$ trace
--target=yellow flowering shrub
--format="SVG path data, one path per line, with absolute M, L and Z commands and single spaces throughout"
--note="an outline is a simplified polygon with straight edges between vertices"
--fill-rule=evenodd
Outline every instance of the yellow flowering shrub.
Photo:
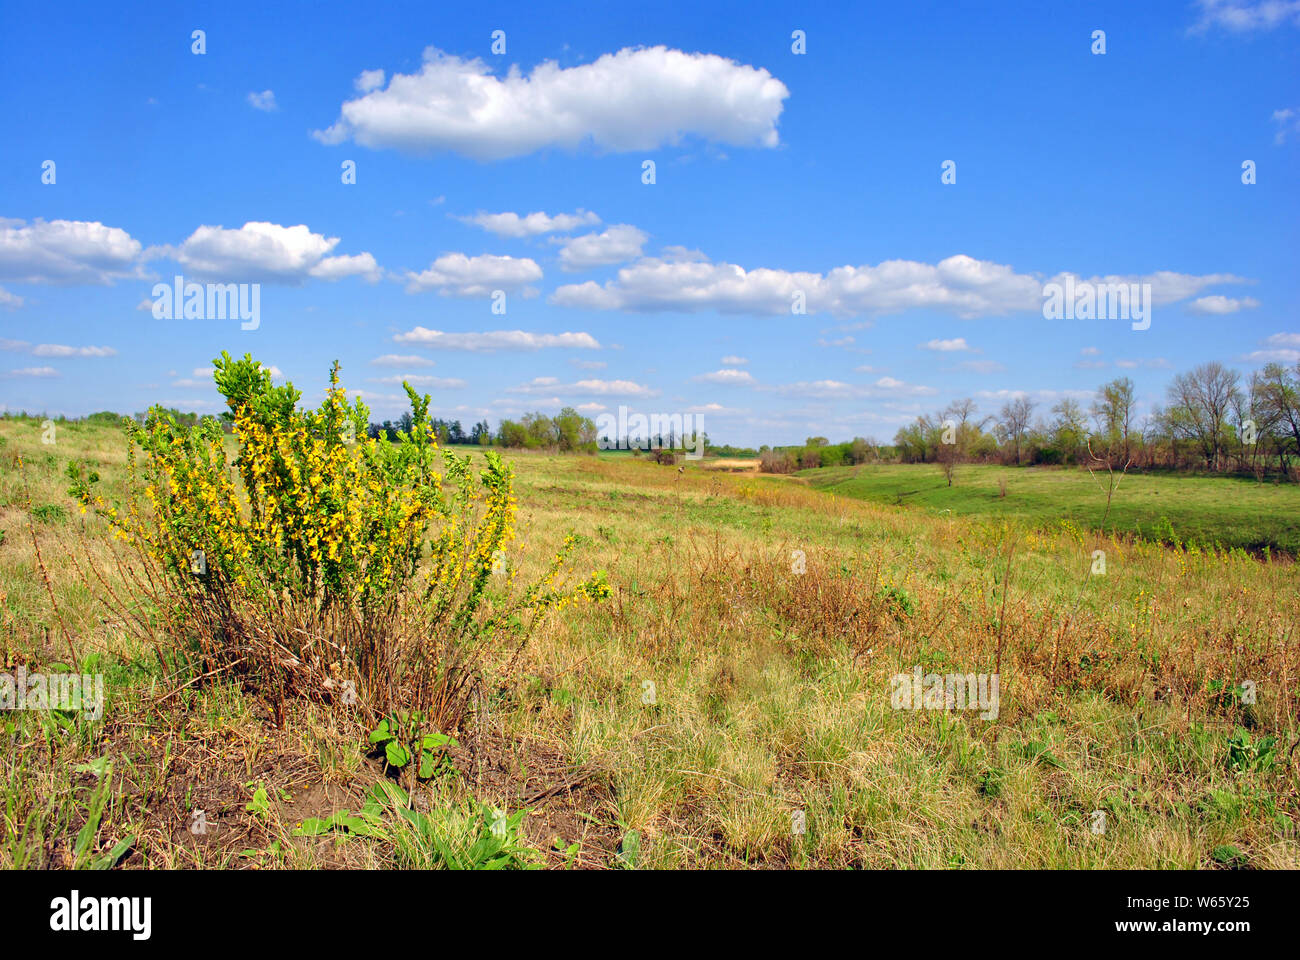
M 134 547 L 160 574 L 178 631 L 197 639 L 204 656 L 222 663 L 247 662 L 280 692 L 292 687 L 332 696 L 346 689 L 375 716 L 406 705 L 445 723 L 459 722 L 472 687 L 481 681 L 480 654 L 483 644 L 503 632 L 523 639 L 538 614 L 577 601 L 602 600 L 610 594 L 602 573 L 566 586 L 563 570 L 577 538 L 569 536 L 539 579 L 521 589 L 503 573 L 506 549 L 516 535 L 512 469 L 490 450 L 476 474 L 471 457 L 440 450 L 428 414 L 430 399 L 405 386 L 412 407 L 410 428 L 395 443 L 365 437 L 370 413 L 359 397 L 349 405 L 335 362 L 324 399 L 317 409 L 299 409 L 300 393 L 291 385 L 275 386 L 268 371 L 247 355 L 240 361 L 225 353 L 214 361 L 216 385 L 226 400 L 233 445 L 219 421 L 209 416 L 190 428 L 156 407 L 139 424 L 129 420 L 129 496 L 126 504 L 110 505 L 95 490 L 96 476 L 73 464 L 71 493 L 108 520 L 116 536 Z

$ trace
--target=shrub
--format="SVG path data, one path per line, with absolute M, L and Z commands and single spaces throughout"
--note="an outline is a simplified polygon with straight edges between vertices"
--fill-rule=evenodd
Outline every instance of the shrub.
M 298 409 L 299 392 L 290 385 L 274 387 L 269 373 L 248 355 L 238 362 L 225 353 L 214 362 L 216 386 L 227 401 L 238 455 L 231 463 L 220 424 L 209 416 L 188 427 L 157 407 L 139 424 L 129 421 L 129 499 L 114 507 L 95 492 L 96 476 L 70 464 L 71 493 L 105 517 L 148 565 L 135 585 L 162 609 L 170 637 L 196 644 L 205 668 L 237 668 L 282 707 L 288 693 L 355 702 L 370 723 L 381 717 L 414 716 L 427 728 L 447 733 L 459 726 L 483 677 L 483 648 L 497 637 L 518 645 L 505 661 L 508 672 L 538 615 L 571 602 L 603 599 L 610 592 L 601 573 L 566 588 L 562 572 L 577 538 L 569 536 L 542 578 L 520 590 L 504 575 L 502 591 L 489 590 L 494 572 L 503 573 L 505 550 L 516 534 L 512 470 L 491 450 L 476 476 L 471 457 L 440 452 L 428 414 L 429 398 L 404 385 L 412 407 L 409 424 L 393 444 L 364 438 L 370 413 L 359 398 L 349 406 L 334 363 L 325 399 L 317 410 Z M 394 730 L 394 736 L 409 737 L 420 731 Z

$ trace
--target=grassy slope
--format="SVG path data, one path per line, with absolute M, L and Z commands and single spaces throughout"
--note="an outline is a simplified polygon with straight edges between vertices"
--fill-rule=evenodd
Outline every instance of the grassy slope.
M 1084 470 L 1036 467 L 1026 468 L 974 465 L 960 467 L 951 489 L 937 465 L 889 465 L 813 469 L 797 474 L 816 488 L 873 502 L 917 506 L 964 516 L 1016 516 L 1051 525 L 1065 518 L 1090 529 L 1100 527 L 1105 509 L 1105 472 L 1092 477 Z M 1300 555 L 1300 486 L 1236 478 L 1130 473 L 1120 481 L 1112 505 L 1106 531 L 1162 539 L 1258 549 L 1265 547 Z M 1006 484 L 1006 497 L 1000 496 L 999 481 Z
M 533 802 L 527 836 L 558 865 L 553 840 L 580 844 L 579 864 L 610 865 L 629 830 L 641 836 L 641 864 L 658 865 L 1211 867 L 1237 850 L 1256 867 L 1299 866 L 1295 708 L 1299 607 L 1294 566 L 1042 532 L 1017 532 L 977 518 L 936 517 L 812 491 L 784 480 L 711 474 L 627 460 L 520 455 L 520 565 L 533 571 L 570 528 L 586 536 L 580 566 L 607 569 L 617 594 L 607 608 L 570 608 L 540 630 L 513 680 L 499 689 L 473 739 L 488 744 L 489 770 L 425 789 L 421 802 L 435 809 L 478 799 L 512 809 L 556 782 L 577 786 Z M 4 796 L 0 865 L 69 865 L 96 781 L 76 767 L 102 755 L 114 758 L 116 778 L 90 849 L 97 853 L 132 835 L 128 866 L 400 865 L 412 862 L 383 842 L 357 839 L 341 847 L 289 836 L 296 821 L 349 807 L 378 774 L 345 717 L 306 703 L 278 730 L 254 693 L 210 681 L 166 697 L 184 683 L 100 617 L 72 562 L 107 558 L 103 528 L 80 520 L 69 503 L 70 518 L 37 523 L 44 560 L 75 644 L 109 676 L 106 722 L 66 729 L 30 712 L 0 717 Z M 121 444 L 109 429 L 68 429 L 50 449 L 34 424 L 0 420 L 0 608 L 4 669 L 69 659 L 37 571 L 12 454 L 25 453 L 34 504 L 67 504 L 59 471 L 68 457 L 90 455 L 110 483 L 121 478 Z M 995 724 L 971 714 L 890 710 L 889 677 L 920 662 L 935 671 L 991 672 L 1002 639 L 1002 713 Z M 1206 695 L 1214 676 L 1257 679 L 1260 703 L 1248 710 Z M 1281 738 L 1283 758 L 1270 761 L 1228 746 L 1235 726 Z M 199 838 L 184 829 L 194 806 L 203 806 L 221 829 Z M 244 807 L 259 782 L 271 787 L 271 813 L 257 818 Z M 1088 578 L 1091 549 L 1107 550 L 1108 575 Z M 1005 549 L 1017 544 L 1004 610 Z M 1089 833 L 1091 813 L 1107 811 L 1106 835 Z M 791 573 L 791 551 L 806 554 L 806 574 Z M 807 833 L 791 831 L 794 810 L 806 811 Z

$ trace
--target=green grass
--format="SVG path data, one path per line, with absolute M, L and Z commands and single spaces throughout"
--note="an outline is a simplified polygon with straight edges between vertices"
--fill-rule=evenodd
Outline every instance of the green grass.
M 1105 472 L 1092 477 L 1085 469 L 972 465 L 958 467 L 954 485 L 949 488 L 939 465 L 890 465 L 811 469 L 797 474 L 815 488 L 855 499 L 924 508 L 930 512 L 979 517 L 1015 517 L 1051 527 L 1064 519 L 1091 530 L 1101 528 L 1106 507 Z M 1130 473 L 1118 485 L 1105 526 L 1107 533 L 1132 534 L 1152 541 L 1191 543 L 1300 554 L 1300 486 L 1240 478 Z M 1000 495 L 999 481 L 1005 482 L 1006 497 Z

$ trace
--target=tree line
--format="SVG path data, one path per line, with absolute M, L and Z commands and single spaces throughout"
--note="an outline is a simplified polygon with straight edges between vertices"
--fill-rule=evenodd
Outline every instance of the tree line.
M 1045 409 L 1026 396 L 1011 398 L 996 415 L 979 416 L 973 399 L 956 400 L 933 416 L 922 416 L 898 431 L 894 439 L 895 457 L 902 462 L 998 462 L 1010 464 L 1091 464 L 1101 461 L 1117 467 L 1245 472 L 1261 476 L 1272 473 L 1300 480 L 1300 362 L 1290 368 L 1273 362 L 1245 379 L 1237 372 L 1213 361 L 1176 376 L 1166 389 L 1165 403 L 1139 418 L 1133 381 L 1123 376 L 1103 384 L 1086 410 L 1076 399 L 1064 398 Z

